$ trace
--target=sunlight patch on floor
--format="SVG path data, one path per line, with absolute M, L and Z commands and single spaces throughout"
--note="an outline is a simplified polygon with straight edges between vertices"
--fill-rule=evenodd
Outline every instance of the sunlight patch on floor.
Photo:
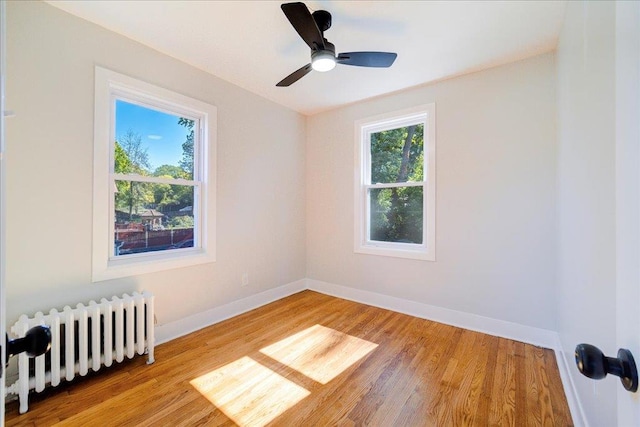
M 326 384 L 345 370 L 376 348 L 377 344 L 319 325 L 315 325 L 260 350 L 260 352 L 322 384 Z
M 242 426 L 264 426 L 301 400 L 310 394 L 310 392 L 255 361 L 249 357 L 244 357 L 195 379 L 190 382 L 197 390 L 236 423 Z

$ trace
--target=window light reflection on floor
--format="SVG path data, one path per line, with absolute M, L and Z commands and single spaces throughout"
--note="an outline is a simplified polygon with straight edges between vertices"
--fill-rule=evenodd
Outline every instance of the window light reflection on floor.
M 195 379 L 190 382 L 199 392 L 236 423 L 242 426 L 264 426 L 311 393 L 307 390 L 290 381 L 248 357 L 243 357 L 233 362 Z
M 376 348 L 377 344 L 319 325 L 315 325 L 260 350 L 260 352 L 322 384 L 326 384 L 356 362 Z
M 282 376 L 247 355 L 193 380 L 189 383 L 232 420 L 241 426 L 264 426 L 270 422 L 310 394 L 307 389 Z M 319 325 L 315 325 L 259 350 L 262 354 L 281 364 L 286 366 L 323 385 L 332 380 L 376 348 L 377 344 Z

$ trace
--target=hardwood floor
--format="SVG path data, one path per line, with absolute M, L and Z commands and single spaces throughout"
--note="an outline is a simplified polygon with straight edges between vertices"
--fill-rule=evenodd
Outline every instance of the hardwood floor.
M 156 347 L 156 363 L 147 367 L 144 356 L 54 389 L 30 395 L 30 408 L 26 414 L 19 415 L 17 402 L 7 403 L 6 426 L 82 425 L 111 426 L 273 425 L 289 426 L 342 425 L 396 426 L 543 425 L 564 426 L 572 424 L 553 352 L 534 346 L 441 324 L 308 291 L 305 291 Z

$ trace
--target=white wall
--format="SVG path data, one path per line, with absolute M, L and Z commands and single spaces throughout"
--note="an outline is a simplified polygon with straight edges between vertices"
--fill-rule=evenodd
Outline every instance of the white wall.
M 356 104 L 310 117 L 307 122 L 307 273 L 308 278 L 544 329 L 555 329 L 554 295 L 556 247 L 555 238 L 556 229 L 555 72 L 554 54 L 547 54 L 515 63 Z M 430 102 L 436 103 L 437 166 L 436 262 L 401 259 L 353 253 L 354 120 Z
M 7 2 L 8 44 L 7 108 L 16 111 L 17 116 L 7 121 L 7 273 L 8 321 L 12 323 L 18 315 L 141 289 L 151 290 L 156 296 L 156 312 L 160 325 L 305 277 L 305 212 L 299 207 L 304 205 L 305 135 L 305 118 L 300 115 L 153 50 L 40 2 Z M 93 111 L 94 68 L 96 64 L 215 105 L 218 111 L 217 263 L 91 284 L 92 212 Z M 241 273 L 249 272 L 250 285 L 240 288 Z

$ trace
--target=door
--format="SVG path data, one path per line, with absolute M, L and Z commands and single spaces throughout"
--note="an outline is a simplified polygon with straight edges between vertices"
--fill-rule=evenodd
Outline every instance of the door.
M 616 76 L 615 80 L 616 90 L 616 256 L 617 307 L 616 332 L 617 347 L 631 350 L 638 367 L 640 367 L 640 290 L 640 2 L 616 2 Z M 640 393 L 630 393 L 618 386 L 617 413 L 619 426 L 640 426 Z

